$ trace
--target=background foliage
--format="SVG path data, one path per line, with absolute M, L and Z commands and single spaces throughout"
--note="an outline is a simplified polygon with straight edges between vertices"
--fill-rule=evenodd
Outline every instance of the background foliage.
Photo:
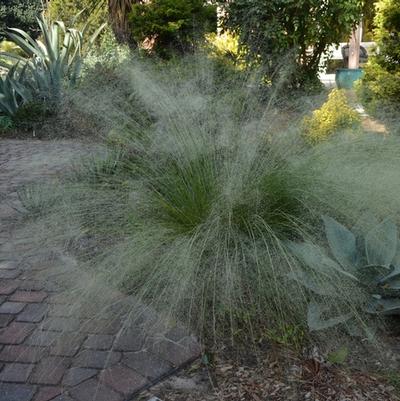
M 381 0 L 377 2 L 376 7 L 377 12 L 374 20 L 376 25 L 375 34 L 375 39 L 379 46 L 379 51 L 376 60 L 380 66 L 381 66 L 389 72 L 400 71 L 400 0 Z
M 315 81 L 318 68 L 322 54 L 330 44 L 339 42 L 346 33 L 350 34 L 352 27 L 360 20 L 362 9 L 362 0 L 331 0 L 323 2 L 316 0 L 274 0 L 270 1 L 260 0 L 236 0 L 232 2 L 225 0 L 221 2 L 225 7 L 224 26 L 232 30 L 238 34 L 241 45 L 247 49 L 250 60 L 264 63 L 268 74 L 272 76 L 281 63 L 287 64 L 288 62 L 294 67 L 290 74 L 290 81 L 295 86 L 301 86 L 310 81 Z M 310 52 L 310 47 L 314 49 Z
M 202 0 L 154 0 L 147 3 L 138 3 L 133 5 L 129 18 L 132 29 L 132 34 L 135 41 L 141 43 L 148 39 L 155 42 L 150 45 L 151 49 L 159 55 L 166 57 L 172 52 L 184 52 L 193 48 L 196 39 L 204 32 L 210 32 L 216 29 L 216 10 L 215 6 L 207 4 Z
M 364 101 L 372 111 L 377 111 L 382 105 L 385 110 L 392 109 L 398 109 L 400 102 L 400 0 L 379 0 L 376 4 L 376 14 L 374 19 L 375 29 L 374 33 L 379 50 L 376 56 L 372 57 L 364 70 L 365 74 L 361 84 L 358 87 L 358 91 Z
M 51 20 L 61 20 L 67 24 L 73 21 L 77 14 L 82 11 L 74 26 L 81 27 L 86 24 L 88 24 L 88 33 L 94 33 L 99 26 L 108 20 L 107 1 L 79 0 L 51 0 L 48 9 L 48 14 Z
M 2 0 L 0 6 L 0 41 L 5 38 L 5 30 L 9 27 L 17 27 L 26 31 L 33 36 L 37 36 L 39 29 L 37 25 L 36 17 L 38 17 L 43 8 L 42 1 L 40 0 Z

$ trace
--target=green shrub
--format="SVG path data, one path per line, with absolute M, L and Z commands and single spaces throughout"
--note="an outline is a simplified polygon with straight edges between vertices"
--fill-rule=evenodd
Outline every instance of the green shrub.
M 52 105 L 39 100 L 35 101 L 31 100 L 19 106 L 15 113 L 13 117 L 13 121 L 16 126 L 22 128 L 33 128 L 36 126 L 41 124 L 44 120 L 52 115 L 54 111 Z
M 306 116 L 303 120 L 303 128 L 307 141 L 314 144 L 325 140 L 332 136 L 334 133 L 347 128 L 354 128 L 358 126 L 361 120 L 359 114 L 349 105 L 344 91 L 335 89 L 330 92 L 330 93 L 326 102 L 318 109 L 313 111 L 312 116 Z
M 83 75 L 89 74 L 96 69 L 95 74 L 97 74 L 101 71 L 104 73 L 110 70 L 114 69 L 132 56 L 131 51 L 128 46 L 119 44 L 116 39 L 110 27 L 107 26 L 104 30 L 96 45 L 91 48 L 85 58 L 83 68 Z M 111 71 L 109 73 L 111 76 Z
M 0 7 L 0 41 L 4 39 L 7 35 L 6 34 L 7 28 L 12 27 L 17 27 L 26 31 L 31 35 L 36 38 L 39 34 L 37 23 L 37 18 L 43 10 L 43 1 L 39 0 L 2 0 Z
M 204 0 L 156 0 L 149 2 L 133 4 L 129 17 L 134 40 L 148 48 L 157 54 L 163 57 L 167 57 L 176 52 L 180 53 L 185 52 L 194 48 L 196 39 L 199 39 L 204 32 L 209 32 L 216 29 L 216 10 L 215 6 L 205 3 Z
M 9 130 L 10 129 L 14 126 L 13 121 L 10 116 L 0 115 L 0 132 Z
M 376 14 L 374 21 L 376 28 L 374 32 L 376 42 L 379 50 L 375 56 L 371 57 L 365 68 L 365 72 L 364 76 L 357 86 L 357 90 L 360 97 L 371 113 L 378 114 L 383 114 L 387 112 L 394 115 L 398 112 L 400 105 L 399 98 L 400 100 L 400 4 L 399 0 L 379 0 L 376 4 Z
M 379 51 L 376 57 L 377 63 L 387 71 L 392 72 L 400 71 L 400 0 L 379 0 L 376 4 L 376 14 L 374 21 L 376 28 L 374 32 L 375 39 L 379 47 Z
M 223 34 L 210 33 L 205 36 L 208 50 L 211 57 L 217 60 L 222 60 L 225 64 L 230 65 L 238 69 L 245 69 L 244 52 L 239 47 L 238 38 L 234 35 L 228 32 L 221 33 Z
M 386 110 L 396 112 L 400 109 L 400 105 L 399 101 L 400 97 L 400 70 L 396 71 L 390 72 L 385 69 L 375 60 L 371 60 L 364 68 L 364 77 L 356 84 L 356 90 L 361 100 L 366 106 L 368 110 L 374 114 L 378 112 Z

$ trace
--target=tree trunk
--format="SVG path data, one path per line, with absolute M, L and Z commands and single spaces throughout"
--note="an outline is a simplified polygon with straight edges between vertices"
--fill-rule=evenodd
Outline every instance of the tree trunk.
M 361 28 L 362 24 L 360 23 L 353 31 L 350 41 L 349 48 L 349 55 L 348 68 L 351 69 L 358 69 L 359 67 L 360 50 L 361 40 Z
M 132 4 L 139 1 L 137 0 L 108 0 L 109 20 L 112 28 L 114 32 L 116 38 L 119 43 L 134 45 L 133 41 L 129 27 L 128 19 L 128 15 L 131 10 Z

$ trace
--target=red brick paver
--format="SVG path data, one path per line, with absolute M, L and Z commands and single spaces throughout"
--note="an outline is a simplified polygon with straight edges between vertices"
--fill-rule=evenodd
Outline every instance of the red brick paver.
M 70 362 L 67 358 L 57 357 L 48 357 L 41 360 L 34 370 L 30 379 L 31 383 L 40 384 L 45 384 L 54 385 L 59 384 L 67 369 L 70 363 Z
M 80 401 L 86 401 L 90 400 L 101 401 L 123 401 L 123 396 L 94 379 L 91 379 L 80 384 L 72 389 L 70 393 L 75 400 Z
M 34 363 L 38 362 L 46 353 L 48 350 L 43 347 L 33 347 L 25 345 L 7 345 L 0 351 L 0 361 L 11 362 Z
M 30 303 L 42 302 L 47 296 L 47 292 L 37 291 L 23 291 L 19 290 L 10 296 L 9 300 L 12 301 Z
M 14 292 L 18 287 L 19 283 L 16 281 L 5 280 L 3 281 L 4 282 L 0 281 L 0 295 L 8 295 Z
M 117 365 L 103 371 L 100 377 L 100 381 L 113 389 L 118 392 L 120 392 L 127 396 L 136 392 L 144 387 L 148 382 L 145 378 L 134 371 L 122 365 Z
M 48 387 L 42 386 L 39 390 L 35 396 L 33 401 L 47 401 L 54 400 L 55 397 L 59 396 L 62 392 L 62 388 L 60 387 Z
M 19 344 L 23 342 L 30 334 L 35 328 L 35 325 L 29 323 L 11 322 L 8 326 L 0 330 L 0 344 Z
M 21 382 L 23 383 L 27 381 L 33 369 L 34 365 L 32 364 L 13 363 L 11 364 L 7 364 L 2 370 L 0 374 L 0 381 L 5 382 Z

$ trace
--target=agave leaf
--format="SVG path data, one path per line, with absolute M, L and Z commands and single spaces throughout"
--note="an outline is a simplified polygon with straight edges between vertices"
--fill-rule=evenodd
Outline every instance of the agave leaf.
M 321 248 L 315 245 L 308 243 L 301 243 L 289 242 L 288 246 L 291 252 L 308 266 L 318 273 L 322 273 L 331 276 L 333 272 L 337 272 L 355 281 L 358 281 L 356 277 L 350 273 L 341 268 L 341 266 L 333 260 L 327 256 Z
M 79 17 L 86 9 L 86 7 L 82 9 L 74 16 L 73 17 L 71 23 L 73 25 L 75 25 L 76 24 Z M 88 23 L 85 24 L 85 25 L 86 26 Z
M 89 48 L 92 47 L 95 41 L 101 32 L 106 27 L 107 23 L 103 23 L 91 36 L 89 40 Z
M 344 323 L 349 320 L 353 316 L 351 314 L 347 314 L 329 318 L 323 318 L 324 313 L 328 312 L 328 308 L 324 307 L 319 304 L 315 302 L 311 302 L 308 307 L 307 320 L 310 331 L 318 331 L 327 329 L 338 325 Z
M 349 335 L 353 337 L 361 337 L 366 338 L 371 342 L 375 340 L 376 338 L 376 328 L 363 325 L 361 325 L 357 322 L 353 320 L 352 320 L 348 322 L 347 322 L 345 328 Z
M 352 232 L 332 218 L 327 216 L 322 216 L 325 226 L 325 230 L 329 245 L 333 255 L 342 267 L 355 271 L 355 267 L 357 260 L 356 238 Z
M 399 246 L 394 257 L 392 261 L 392 264 L 395 266 L 400 266 L 400 251 Z
M 318 283 L 313 275 L 308 272 L 304 271 L 292 271 L 287 275 L 289 279 L 293 280 L 300 284 L 307 289 L 318 295 L 323 296 L 336 296 L 337 292 L 334 287 L 327 282 L 324 282 L 324 284 Z
M 15 114 L 16 110 L 16 105 L 14 105 L 2 94 L 0 94 L 0 110 L 11 116 Z
M 22 102 L 25 103 L 31 99 L 30 93 L 26 86 L 16 81 L 11 81 L 11 85 L 12 85 L 14 91 L 22 98 Z
M 57 57 L 56 54 L 59 50 L 58 48 L 53 48 L 54 43 L 53 42 L 53 38 L 58 37 L 59 33 L 58 31 L 58 27 L 55 25 L 51 26 L 50 30 L 48 26 L 44 21 L 43 19 L 41 22 L 39 18 L 38 20 L 41 27 L 41 31 L 43 36 L 44 43 L 43 44 L 43 48 L 45 49 L 46 55 L 51 61 L 55 61 Z
M 40 48 L 38 47 L 36 42 L 25 32 L 19 29 L 15 28 L 10 28 L 8 33 L 8 37 L 22 49 L 25 53 L 31 57 L 34 56 L 44 58 Z
M 377 219 L 371 212 L 366 212 L 359 218 L 355 224 L 351 229 L 352 232 L 357 236 L 365 237 L 365 234 L 369 231 L 375 227 L 379 225 L 379 221 Z
M 387 281 L 390 281 L 394 279 L 400 279 L 400 266 L 398 265 L 391 265 L 391 269 L 390 273 L 381 279 L 380 282 L 383 283 Z
M 387 219 L 380 224 L 369 231 L 365 238 L 365 245 L 367 260 L 370 265 L 376 265 L 389 266 L 396 254 L 398 243 L 398 238 L 397 227 L 391 220 Z
M 400 298 L 373 298 L 367 308 L 366 307 L 367 312 L 374 314 L 391 315 L 400 315 Z
M 26 61 L 26 58 L 23 57 L 19 55 L 13 53 L 5 52 L 0 52 L 0 56 L 1 56 L 17 61 Z
M 388 267 L 379 265 L 368 265 L 362 266 L 359 270 L 359 274 L 360 282 L 368 288 L 368 290 L 373 291 L 381 281 L 381 280 L 387 276 L 390 271 Z

